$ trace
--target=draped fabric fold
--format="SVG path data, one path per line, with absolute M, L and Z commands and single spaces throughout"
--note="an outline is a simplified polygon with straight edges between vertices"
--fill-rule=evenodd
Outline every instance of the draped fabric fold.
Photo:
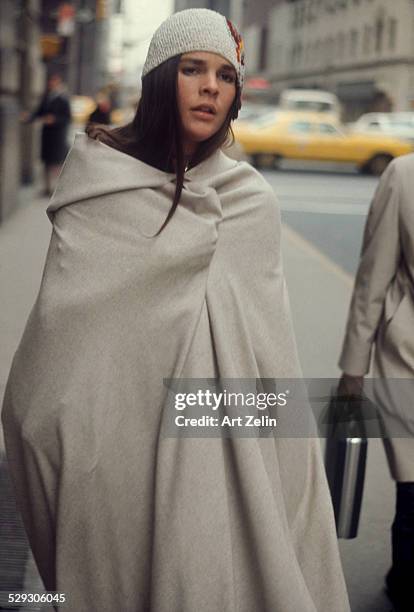
M 163 436 L 164 378 L 297 378 L 301 376 L 291 324 L 280 251 L 280 215 L 274 193 L 258 172 L 247 164 L 234 162 L 219 151 L 186 174 L 181 201 L 170 223 L 157 238 L 148 238 L 160 228 L 172 203 L 175 175 L 164 173 L 83 135 L 77 135 L 48 210 L 53 230 L 40 290 L 13 362 L 2 412 L 7 452 L 18 501 L 30 542 L 47 590 L 67 593 L 66 612 L 152 612 L 347 612 L 349 606 L 338 553 L 333 518 L 318 439 L 167 438 Z

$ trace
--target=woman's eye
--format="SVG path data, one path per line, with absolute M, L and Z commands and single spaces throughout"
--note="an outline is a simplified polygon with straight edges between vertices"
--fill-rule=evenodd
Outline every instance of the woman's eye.
M 224 81 L 228 83 L 233 83 L 235 82 L 235 78 L 232 74 L 228 73 L 223 73 L 222 76 Z
M 181 69 L 183 74 L 186 75 L 194 75 L 199 73 L 199 68 L 197 67 L 186 66 Z M 235 76 L 228 72 L 224 72 L 220 74 L 220 76 L 225 83 L 234 83 L 236 79 Z

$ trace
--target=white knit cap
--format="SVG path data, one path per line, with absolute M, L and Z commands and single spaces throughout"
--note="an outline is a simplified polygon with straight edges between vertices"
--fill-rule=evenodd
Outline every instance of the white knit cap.
M 142 73 L 142 77 L 171 57 L 193 51 L 204 51 L 217 53 L 229 61 L 237 72 L 238 86 L 242 89 L 244 78 L 244 48 L 243 41 L 235 26 L 226 17 L 215 11 L 202 8 L 194 8 L 180 11 L 173 14 L 161 24 L 152 37 Z

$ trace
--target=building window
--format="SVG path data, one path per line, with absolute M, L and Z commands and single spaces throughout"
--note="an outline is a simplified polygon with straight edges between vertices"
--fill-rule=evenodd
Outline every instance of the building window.
M 303 47 L 302 43 L 300 43 L 298 44 L 297 55 L 297 62 L 299 69 L 302 65 L 303 59 Z
M 309 47 L 309 66 L 312 67 L 315 65 L 315 55 L 316 51 L 315 44 L 310 44 Z
M 330 38 L 326 38 L 322 43 L 321 48 L 321 58 L 322 66 L 330 66 L 332 62 L 331 45 L 331 40 Z
M 296 68 L 298 64 L 299 60 L 299 55 L 298 51 L 299 51 L 297 42 L 292 46 L 291 57 L 291 64 L 292 68 Z
M 338 33 L 337 42 L 337 58 L 339 61 L 343 60 L 344 54 L 345 41 L 345 37 L 343 32 Z
M 302 44 L 300 43 L 295 43 L 292 48 L 291 62 L 292 68 L 298 68 L 300 65 L 302 61 Z
M 299 21 L 299 8 L 298 4 L 295 3 L 292 8 L 292 28 L 295 29 L 298 27 Z
M 309 64 L 310 56 L 310 46 L 308 43 L 305 47 L 305 54 L 303 59 L 303 63 L 307 66 Z
M 275 50 L 273 56 L 274 63 L 273 68 L 278 68 L 279 70 L 282 68 L 283 62 L 283 46 L 282 44 L 278 44 L 275 46 Z
M 298 27 L 300 28 L 305 24 L 306 14 L 306 7 L 303 1 L 298 4 Z
M 318 66 L 320 65 L 321 59 L 321 42 L 318 40 L 315 45 L 314 62 L 315 65 Z
M 229 0 L 209 0 L 208 5 L 206 8 L 213 10 L 222 12 L 223 15 L 228 15 L 230 12 L 230 4 Z
M 363 51 L 365 55 L 367 55 L 371 53 L 372 28 L 368 25 L 367 24 L 364 28 L 363 43 Z
M 358 31 L 356 30 L 351 30 L 350 35 L 350 56 L 355 58 L 358 54 L 358 46 L 359 40 Z
M 316 19 L 316 1 L 318 0 L 309 0 L 307 6 L 307 22 L 310 23 L 314 22 Z
M 267 62 L 268 52 L 267 54 L 268 46 L 268 29 L 266 25 L 262 27 L 260 43 L 259 54 L 259 70 L 264 71 L 267 67 Z
M 395 50 L 396 46 L 397 34 L 397 21 L 394 17 L 389 19 L 388 30 L 389 44 L 389 48 L 391 51 Z
M 378 18 L 375 25 L 375 49 L 376 53 L 380 53 L 382 50 L 383 37 L 384 27 L 384 23 L 383 18 Z
M 334 57 L 335 53 L 334 48 L 334 39 L 330 37 L 326 40 L 325 51 L 325 64 L 328 65 L 332 65 L 334 61 Z

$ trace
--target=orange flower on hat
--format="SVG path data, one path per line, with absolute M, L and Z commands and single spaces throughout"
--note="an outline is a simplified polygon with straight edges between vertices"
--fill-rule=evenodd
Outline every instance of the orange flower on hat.
M 236 44 L 236 51 L 237 61 L 242 65 L 244 65 L 244 45 L 243 40 L 241 36 L 232 22 L 228 19 L 226 19 L 229 29 L 234 40 Z

